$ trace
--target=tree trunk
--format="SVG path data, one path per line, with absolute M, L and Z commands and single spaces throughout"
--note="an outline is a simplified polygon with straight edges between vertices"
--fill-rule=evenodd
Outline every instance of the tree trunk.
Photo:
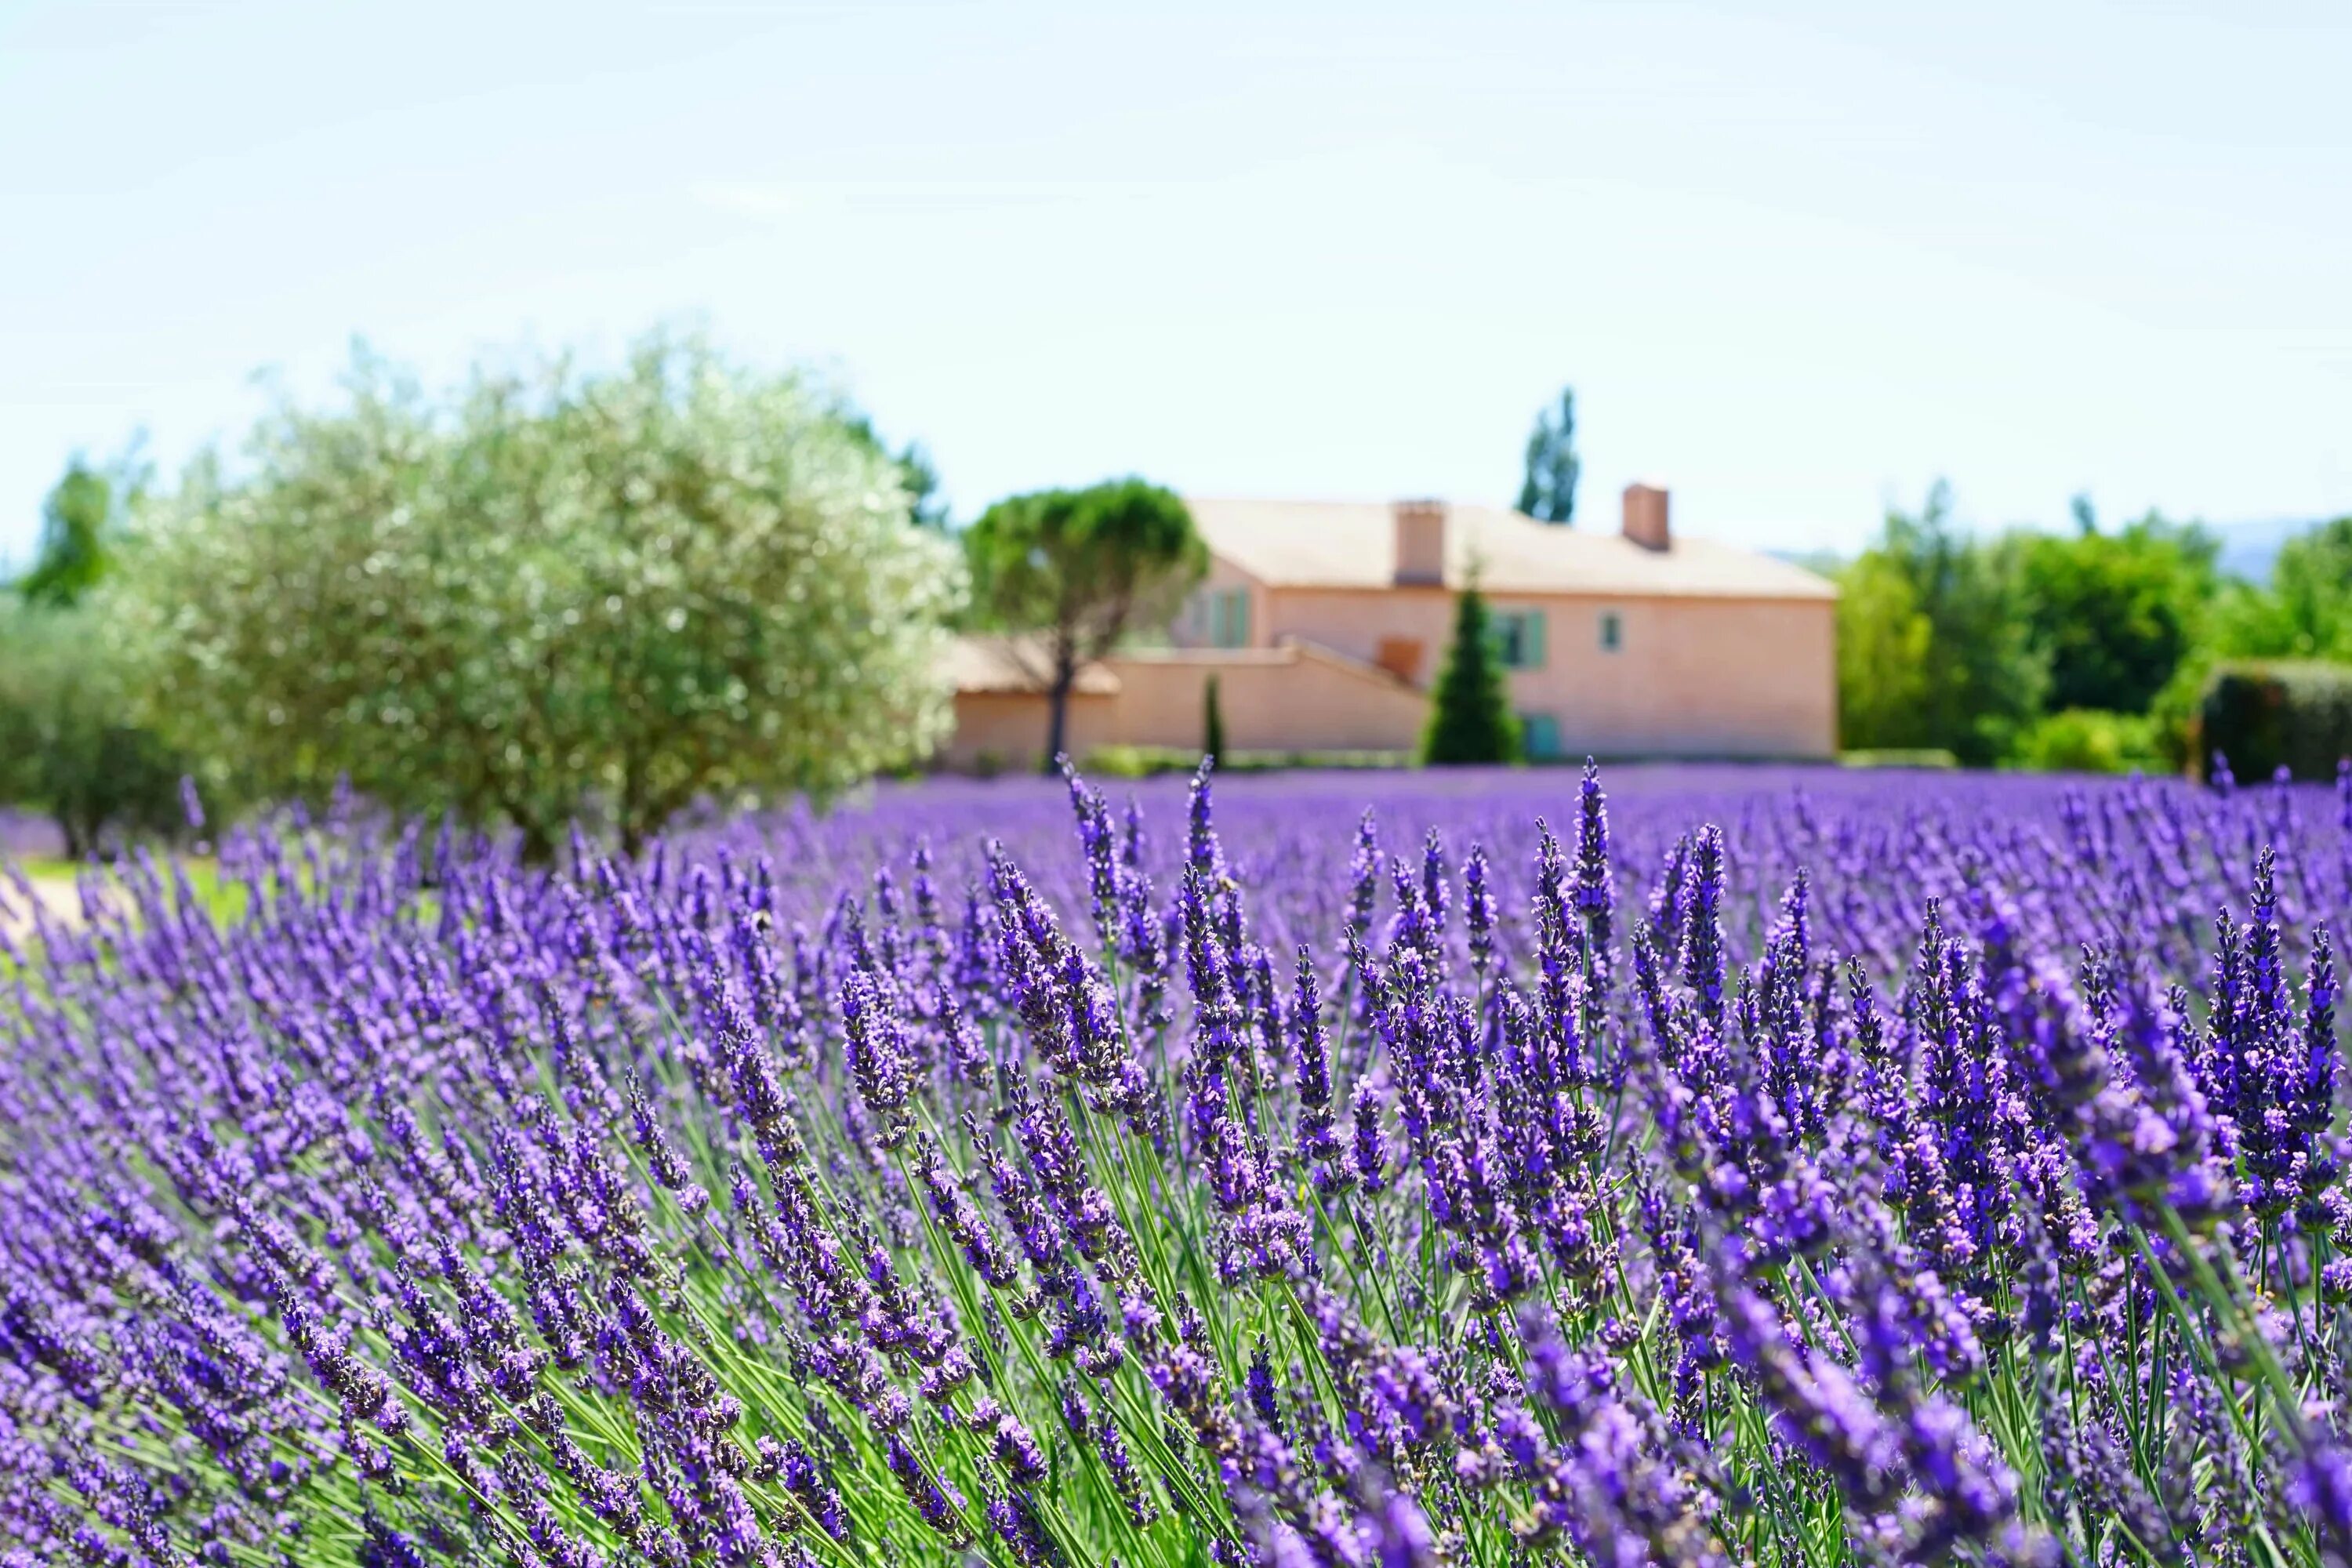
M 519 824 L 521 837 L 520 858 L 523 864 L 533 868 L 550 867 L 555 859 L 555 840 L 552 832 L 546 824 L 532 817 Z
M 632 863 L 637 858 L 646 835 L 647 814 L 645 803 L 641 798 L 643 773 L 633 747 L 625 756 L 623 784 L 617 815 L 619 834 L 623 858 Z
M 1076 668 L 1075 650 L 1066 643 L 1057 648 L 1052 681 L 1049 689 L 1049 733 L 1042 771 L 1049 776 L 1057 772 L 1059 759 L 1066 750 L 1068 698 L 1075 683 Z

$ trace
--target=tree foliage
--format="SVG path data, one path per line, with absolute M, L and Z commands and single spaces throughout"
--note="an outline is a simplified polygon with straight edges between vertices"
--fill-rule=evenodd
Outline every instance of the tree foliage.
M 1556 409 L 1540 411 L 1525 450 L 1523 483 L 1517 505 L 1518 511 L 1540 521 L 1564 525 L 1572 525 L 1580 464 L 1574 447 L 1575 417 L 1573 388 L 1563 388 Z
M 438 398 L 364 351 L 355 356 L 343 405 L 318 411 L 281 404 L 252 434 L 241 472 L 204 458 L 151 507 L 125 570 L 125 617 L 152 665 L 152 712 L 173 735 L 235 761 L 264 792 L 316 795 L 341 777 L 394 809 L 510 822 L 540 854 L 575 814 L 609 822 L 629 848 L 696 797 L 796 789 L 826 792 L 925 754 L 948 717 L 935 669 L 961 579 L 950 545 L 911 526 L 901 470 L 848 428 L 837 404 L 800 377 L 761 374 L 727 361 L 697 339 L 652 335 L 611 373 L 587 374 L 564 358 L 475 372 L 467 386 Z
M 2214 609 L 2212 651 L 2220 657 L 2352 661 L 2352 515 L 2320 523 L 2284 542 L 2273 560 L 2268 587 L 2242 586 L 2223 595 Z
M 1929 749 L 1916 738 L 1927 731 L 1918 719 L 1927 693 L 1934 630 L 1900 562 L 1875 549 L 1865 552 L 1840 574 L 1837 617 L 1837 656 L 1841 743 L 1849 748 L 1874 750 Z
M 122 543 L 127 512 L 135 501 L 145 477 L 134 451 L 109 469 L 95 468 L 79 455 L 70 460 L 68 470 L 46 500 L 37 555 L 32 568 L 16 584 L 18 593 L 27 603 L 55 608 L 73 605 L 97 587 L 110 572 Z
M 1109 651 L 1129 630 L 1165 622 L 1208 568 L 1208 552 L 1182 500 L 1172 491 L 1133 477 L 1076 489 L 1049 489 L 1016 495 L 992 505 L 963 534 L 982 623 L 1017 635 L 1009 646 L 1049 695 L 1049 733 L 1045 760 L 1049 772 L 1066 746 L 1067 700 L 1079 669 Z
M 1219 678 L 1213 672 L 1205 679 L 1203 692 L 1203 734 L 1202 755 L 1213 764 L 1223 763 L 1225 747 L 1224 727 L 1222 712 Z
M 2100 532 L 2085 499 L 2076 498 L 2074 534 L 2019 534 L 2012 542 L 2032 642 L 2049 669 L 2048 705 L 2054 712 L 2076 709 L 2134 712 L 2145 711 L 2194 647 L 2217 582 L 2218 541 L 2197 526 L 2172 523 L 2153 512 L 2115 532 Z
M 1948 487 L 1938 481 L 1916 515 L 1890 509 L 1878 541 L 1843 574 L 1838 624 L 1843 743 L 1862 749 L 1948 749 L 1965 763 L 1982 765 L 2000 758 L 2018 731 L 2040 711 L 2046 664 L 2032 643 L 2018 574 L 2004 552 L 1985 548 L 1966 537 L 1952 519 Z
M 58 825 L 69 857 L 79 859 L 131 837 L 170 836 L 184 825 L 179 784 L 185 770 L 182 758 L 132 718 L 135 676 L 97 608 L 0 601 L 0 801 L 42 812 Z
M 908 497 L 909 519 L 916 526 L 944 533 L 951 522 L 937 469 L 926 447 L 919 441 L 911 441 L 894 452 L 887 447 L 867 416 L 844 408 L 841 419 L 845 429 L 876 455 L 895 465 Z
M 184 825 L 179 787 L 184 759 L 135 719 L 138 679 L 113 626 L 92 600 L 127 543 L 126 512 L 144 483 L 135 447 L 108 469 L 76 456 L 46 501 L 38 549 L 33 567 L 16 582 L 15 601 L 0 603 L 0 801 L 47 814 L 59 829 L 69 856 L 79 859 L 129 837 L 172 834 Z
M 1839 661 L 1842 731 L 1849 747 L 1943 747 L 1971 764 L 2007 761 L 2030 766 L 2102 769 L 2180 756 L 2205 673 L 2220 647 L 2263 655 L 2308 652 L 2275 596 L 2222 582 L 2217 567 L 2218 540 L 2201 526 L 2172 522 L 2154 511 L 2118 529 L 2103 529 L 2086 496 L 2074 499 L 2072 530 L 1972 537 L 1953 524 L 1948 489 L 1938 483 L 1916 515 L 1893 511 L 1873 547 L 1840 571 Z M 2324 607 L 2299 612 L 2320 639 L 2328 636 Z M 2352 595 L 2352 537 L 2338 577 Z M 2326 577 L 2316 570 L 2298 573 L 2305 582 Z
M 1506 678 L 1483 595 L 1473 583 L 1457 596 L 1454 637 L 1434 689 L 1422 746 L 1423 761 L 1432 764 L 1503 763 L 1520 759 L 1519 727 L 1510 703 Z

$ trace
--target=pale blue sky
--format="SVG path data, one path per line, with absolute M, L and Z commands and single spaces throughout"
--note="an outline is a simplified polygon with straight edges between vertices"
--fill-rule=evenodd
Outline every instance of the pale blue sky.
M 742 354 L 824 365 L 896 436 L 929 443 L 961 513 L 1014 489 L 1136 470 L 1200 493 L 1509 500 L 1528 420 L 1563 380 L 1579 388 L 1587 515 L 1611 526 L 1627 478 L 1670 483 L 1679 527 L 1761 545 L 1849 547 L 1941 473 L 1977 521 L 2058 520 L 2082 488 L 2111 516 L 2152 505 L 2222 522 L 2352 510 L 2352 5 L 2022 3 L 1797 5 L 893 5 L 82 4 L 0 6 L 0 556 L 28 549 L 42 494 L 76 447 L 105 454 L 142 426 L 166 466 L 250 421 L 259 366 L 320 395 L 358 332 L 439 380 L 483 346 L 583 342 L 607 353 L 653 321 L 695 316 Z

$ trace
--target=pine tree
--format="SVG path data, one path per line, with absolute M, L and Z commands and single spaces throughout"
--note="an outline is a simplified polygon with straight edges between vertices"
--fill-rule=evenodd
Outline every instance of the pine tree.
M 1435 687 L 1422 750 L 1424 762 L 1433 764 L 1500 763 L 1519 760 L 1520 730 L 1509 704 L 1504 671 L 1493 643 L 1485 600 L 1474 583 L 1458 596 L 1454 640 Z

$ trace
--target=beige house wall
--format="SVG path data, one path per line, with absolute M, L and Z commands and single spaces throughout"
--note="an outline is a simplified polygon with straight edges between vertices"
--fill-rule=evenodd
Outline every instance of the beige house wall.
M 1117 694 L 1073 694 L 1066 747 L 1076 758 L 1108 744 L 1197 750 L 1204 739 L 1206 681 L 1215 675 L 1228 747 L 1239 751 L 1405 751 L 1417 743 L 1427 702 L 1424 693 L 1313 649 L 1289 647 L 1240 650 L 1147 650 L 1110 657 L 1101 666 L 1120 685 Z M 1042 692 L 986 691 L 957 694 L 954 733 L 935 760 L 955 771 L 1034 771 L 1043 763 L 1050 712 Z
M 1566 599 L 1548 637 L 1546 668 L 1513 674 L 1514 698 L 1522 711 L 1554 711 L 1564 751 L 1653 755 L 1828 758 L 1837 751 L 1834 601 L 1653 599 L 1612 605 Z M 1600 647 L 1599 614 L 1612 608 L 1621 616 L 1622 647 L 1612 653 Z
M 1495 613 L 1539 609 L 1545 616 L 1544 663 L 1508 675 L 1513 704 L 1521 714 L 1549 713 L 1556 722 L 1562 753 L 1678 756 L 1827 757 L 1836 751 L 1834 601 L 1816 600 L 1527 595 L 1501 593 L 1487 599 Z M 1433 683 L 1452 634 L 1454 595 L 1445 590 L 1405 587 L 1380 590 L 1276 589 L 1265 594 L 1265 635 L 1302 637 L 1368 662 L 1380 658 L 1383 641 L 1409 638 L 1422 647 L 1414 681 Z M 1613 652 L 1601 647 L 1602 617 L 1610 613 L 1620 620 L 1621 644 Z
M 934 757 L 936 764 L 959 772 L 1035 771 L 1043 762 L 1048 729 L 1049 708 L 1043 694 L 1009 691 L 959 692 L 954 699 L 954 731 Z M 1114 695 L 1074 693 L 1069 701 L 1067 747 L 1076 756 L 1106 743 L 1116 726 Z
M 1276 589 L 1266 593 L 1268 635 L 1292 635 L 1316 642 L 1349 658 L 1372 662 L 1379 658 L 1383 639 L 1402 638 L 1420 643 L 1423 650 L 1418 666 L 1407 678 L 1424 689 L 1433 682 L 1451 633 L 1455 595 L 1441 586 L 1372 589 Z
M 1172 652 L 1153 656 L 1117 657 L 1105 662 L 1120 680 L 1118 728 L 1124 743 L 1195 749 L 1202 742 L 1206 679 L 1215 674 L 1227 746 L 1239 751 L 1410 750 L 1417 741 L 1427 704 L 1424 693 L 1308 649 L 1278 648 L 1215 655 Z

